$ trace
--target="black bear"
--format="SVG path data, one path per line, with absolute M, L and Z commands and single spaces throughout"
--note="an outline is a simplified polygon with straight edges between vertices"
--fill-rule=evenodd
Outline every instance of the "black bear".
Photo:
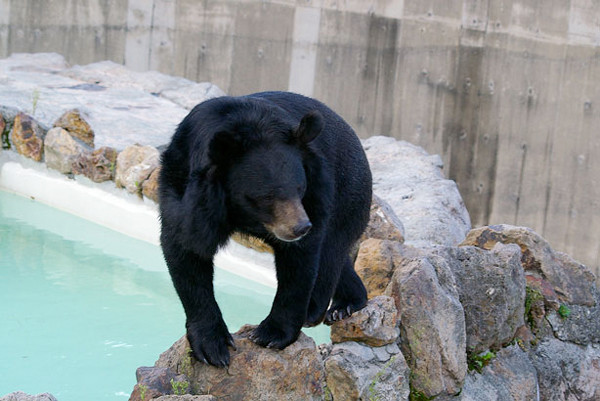
M 262 346 L 282 349 L 296 340 L 302 327 L 332 322 L 346 317 L 366 304 L 367 298 L 365 287 L 354 270 L 348 253 L 367 225 L 372 194 L 372 178 L 364 151 L 352 128 L 327 106 L 313 99 L 287 92 L 266 92 L 239 97 L 222 97 L 208 100 L 196 106 L 179 125 L 161 160 L 162 168 L 159 181 L 159 198 L 161 222 L 161 244 L 171 277 L 186 314 L 187 337 L 197 360 L 217 366 L 229 365 L 228 345 L 235 346 L 213 294 L 213 258 L 219 247 L 224 245 L 233 232 L 255 236 L 270 244 L 274 251 L 278 286 L 270 313 L 250 335 L 251 340 Z

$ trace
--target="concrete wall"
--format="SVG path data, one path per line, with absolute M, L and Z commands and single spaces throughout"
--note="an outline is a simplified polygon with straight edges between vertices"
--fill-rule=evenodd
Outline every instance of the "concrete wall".
M 54 51 L 64 54 L 73 65 L 109 59 L 139 70 L 153 69 L 199 81 L 212 81 L 232 95 L 268 89 L 292 90 L 319 98 L 341 113 L 363 137 L 379 133 L 405 139 L 443 157 L 449 177 L 457 181 L 475 225 L 504 222 L 532 227 L 548 239 L 554 247 L 570 253 L 596 270 L 600 264 L 600 5 L 597 0 L 508 0 L 504 1 L 460 0 L 128 0 L 0 0 L 0 57 L 16 52 Z

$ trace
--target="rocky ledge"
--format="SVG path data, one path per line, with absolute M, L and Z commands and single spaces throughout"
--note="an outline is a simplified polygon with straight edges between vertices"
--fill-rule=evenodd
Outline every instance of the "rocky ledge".
M 565 254 L 556 251 L 540 236 L 528 228 L 501 225 L 470 229 L 469 217 L 455 184 L 443 177 L 441 160 L 408 143 L 384 137 L 371 137 L 363 142 L 373 172 L 375 193 L 369 227 L 355 250 L 355 268 L 368 288 L 370 300 L 366 308 L 331 327 L 331 344 L 317 345 L 305 335 L 282 352 L 258 347 L 247 339 L 248 326 L 234 334 L 237 346 L 228 369 L 219 369 L 198 363 L 191 357 L 185 336 L 159 357 L 155 366 L 139 368 L 131 400 L 431 400 L 600 400 L 600 297 L 592 272 Z M 70 68 L 58 54 L 16 55 L 0 61 L 0 130 L 4 155 L 12 159 L 29 158 L 71 177 L 81 175 L 95 182 L 109 181 L 139 196 L 155 200 L 160 148 L 167 143 L 176 125 L 198 101 L 223 94 L 218 88 L 156 73 L 135 73 L 109 61 Z M 15 392 L 0 399 L 55 399 L 47 393 L 36 397 Z M 267 252 L 265 246 L 248 241 L 248 245 Z
M 367 306 L 347 319 L 330 326 L 332 343 L 318 346 L 305 334 L 283 351 L 264 349 L 247 339 L 248 325 L 234 334 L 237 349 L 232 351 L 232 362 L 227 370 L 201 364 L 191 357 L 189 344 L 184 336 L 163 353 L 153 367 L 138 368 L 135 388 L 129 400 L 143 400 L 168 394 L 210 395 L 223 400 L 471 400 L 600 400 L 600 294 L 589 270 L 566 255 L 554 251 L 542 237 L 528 228 L 501 225 L 474 229 L 459 246 L 432 245 L 419 248 L 385 238 L 391 227 L 382 228 L 361 243 L 355 266 L 367 286 L 371 298 Z

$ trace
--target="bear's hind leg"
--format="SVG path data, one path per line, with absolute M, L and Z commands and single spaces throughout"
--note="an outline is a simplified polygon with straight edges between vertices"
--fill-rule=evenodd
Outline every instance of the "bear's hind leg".
M 329 325 L 337 321 L 345 318 L 349 316 L 354 312 L 363 308 L 367 302 L 367 292 L 361 280 L 355 271 L 350 257 L 346 255 L 342 269 L 333 298 L 332 304 L 325 316 L 325 324 Z
M 322 247 L 321 255 L 319 262 L 318 275 L 311 293 L 307 314 L 304 325 L 304 327 L 313 327 L 323 322 L 332 297 L 340 276 L 343 264 L 345 263 L 343 259 L 346 253 L 337 251 L 331 243 L 326 242 Z

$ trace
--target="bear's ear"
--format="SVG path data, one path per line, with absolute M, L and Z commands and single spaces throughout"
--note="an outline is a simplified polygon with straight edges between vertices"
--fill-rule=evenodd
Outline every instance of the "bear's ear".
M 313 110 L 304 115 L 294 136 L 298 140 L 302 143 L 306 144 L 312 141 L 320 134 L 323 129 L 324 125 L 324 119 L 319 111 Z
M 209 145 L 208 156 L 211 164 L 219 166 L 223 166 L 229 164 L 233 159 L 241 154 L 242 150 L 242 146 L 241 139 L 238 134 L 233 133 L 226 131 L 220 131 L 214 135 Z

